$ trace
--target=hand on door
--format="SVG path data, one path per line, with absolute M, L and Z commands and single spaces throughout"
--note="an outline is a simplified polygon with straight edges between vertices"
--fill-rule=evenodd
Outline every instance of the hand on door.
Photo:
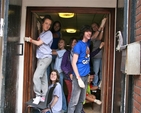
M 27 42 L 32 42 L 32 38 L 28 37 L 24 37 L 24 40 Z

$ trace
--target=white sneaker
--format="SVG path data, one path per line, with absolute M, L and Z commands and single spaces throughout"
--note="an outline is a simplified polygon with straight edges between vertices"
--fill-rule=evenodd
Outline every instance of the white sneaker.
M 99 100 L 95 99 L 94 102 L 99 105 L 101 105 L 102 102 Z
M 39 104 L 41 97 L 39 96 L 35 96 L 37 97 L 33 99 L 33 103 L 35 104 Z
M 42 102 L 45 102 L 45 97 L 44 96 L 40 98 L 41 103 Z
M 101 86 L 102 82 L 101 80 L 98 86 L 99 89 L 101 89 Z

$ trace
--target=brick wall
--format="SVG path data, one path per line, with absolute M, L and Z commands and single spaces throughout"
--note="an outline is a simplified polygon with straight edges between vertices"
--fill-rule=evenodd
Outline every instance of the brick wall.
M 133 113 L 141 113 L 141 76 L 140 75 L 138 76 L 134 76 L 134 86 L 133 101 Z M 135 37 L 136 39 L 134 40 L 138 41 L 141 40 L 141 0 L 137 0 L 136 7 L 136 18 L 135 16 L 136 20 L 135 27 L 136 25 L 135 33 Z

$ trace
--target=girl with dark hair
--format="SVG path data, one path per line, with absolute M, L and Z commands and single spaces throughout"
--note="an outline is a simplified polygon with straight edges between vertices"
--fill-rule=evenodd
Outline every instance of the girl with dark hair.
M 72 62 L 73 52 L 73 48 L 77 42 L 77 39 L 75 38 L 71 38 L 70 43 L 70 49 L 65 52 L 62 59 L 61 68 L 64 74 L 64 79 L 67 87 L 68 93 L 67 102 L 69 103 L 71 95 L 72 89 L 72 81 L 73 71 L 71 63 Z
M 59 82 L 59 74 L 57 70 L 52 70 L 50 76 L 50 80 L 51 86 L 50 84 L 49 89 L 55 85 L 56 85 L 54 91 L 53 92 L 53 96 L 52 100 L 50 104 L 51 109 L 48 109 L 50 108 L 46 109 L 45 109 L 41 112 L 44 113 L 51 113 L 51 111 L 52 109 L 52 113 L 63 113 L 61 112 L 62 108 L 62 90 L 61 86 Z
M 51 49 L 57 49 L 58 47 L 58 43 L 61 37 L 61 31 L 60 33 L 61 29 L 61 23 L 59 21 L 55 21 L 52 26 L 51 33 L 52 31 L 53 37 L 53 42 L 51 46 Z
M 51 16 L 50 15 L 46 15 L 43 20 L 42 29 L 43 31 L 42 32 L 39 36 L 37 40 L 35 40 L 30 37 L 25 37 L 25 41 L 28 42 L 33 43 L 31 44 L 37 45 L 36 55 L 37 61 L 37 67 L 34 73 L 33 78 L 34 88 L 33 88 L 36 95 L 36 99 L 35 97 L 33 103 L 36 104 L 37 104 L 41 101 L 45 101 L 45 96 L 48 89 L 48 83 L 47 74 L 46 72 L 47 68 L 50 64 L 52 60 L 52 51 L 50 47 L 51 47 L 53 40 L 52 32 L 49 30 L 51 26 L 52 22 Z

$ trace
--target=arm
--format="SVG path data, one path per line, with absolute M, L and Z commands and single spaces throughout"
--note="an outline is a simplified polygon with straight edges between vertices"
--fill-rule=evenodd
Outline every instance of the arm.
M 80 77 L 76 63 L 77 63 L 78 58 L 78 54 L 74 54 L 73 57 L 72 62 L 72 66 L 77 79 L 81 78 Z
M 104 18 L 102 21 L 100 26 L 98 30 L 96 31 L 95 32 L 92 36 L 91 40 L 92 38 L 92 40 L 98 38 L 96 39 L 101 40 L 103 36 L 103 29 L 105 25 L 107 18 Z
M 52 49 L 52 55 L 58 55 L 57 51 L 54 49 Z
M 55 105 L 58 100 L 58 97 L 55 95 L 53 98 L 51 105 L 51 108 Z M 42 113 L 45 113 L 51 109 L 48 108 L 43 110 L 42 109 Z
M 32 43 L 38 46 L 42 45 L 44 42 L 43 41 L 39 39 L 40 40 L 35 40 L 30 37 L 26 37 L 23 39 L 27 42 L 28 42 Z
M 100 47 L 99 45 L 99 49 L 98 47 L 95 51 L 91 52 L 90 56 L 93 57 L 97 54 L 98 54 L 101 49 L 103 48 L 104 44 L 104 42 L 101 42 Z
M 59 98 L 58 96 L 54 95 L 51 105 L 51 108 L 55 105 Z
M 67 66 L 68 63 L 70 63 L 69 58 L 70 60 L 69 53 L 70 52 L 66 51 L 63 56 L 61 64 L 61 68 L 62 70 L 65 74 L 69 74 L 69 70 Z

